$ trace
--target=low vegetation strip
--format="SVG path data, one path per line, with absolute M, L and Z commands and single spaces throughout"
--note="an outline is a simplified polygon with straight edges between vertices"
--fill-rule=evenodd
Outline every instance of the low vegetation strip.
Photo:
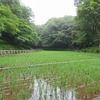
M 69 52 L 65 51 L 46 51 L 40 50 L 42 51 L 38 50 L 40 51 L 35 50 L 37 51 L 25 53 L 11 54 L 4 55 L 0 56 L 0 66 L 2 67 L 6 66 L 7 67 L 19 66 L 30 65 L 32 64 L 33 65 L 47 63 L 63 62 L 65 62 L 75 60 L 79 60 L 94 59 L 100 59 L 100 55 L 98 54 L 89 53 L 77 52 L 67 51 Z
M 14 67 L 15 66 L 11 67 L 5 67 L 7 66 L 3 67 L 0 67 L 0 70 L 2 70 L 6 69 L 4 70 L 9 69 L 14 69 L 18 68 L 31 67 L 35 67 L 42 66 L 53 65 L 64 64 L 69 63 L 82 62 L 91 61 L 96 60 L 100 60 L 100 59 L 88 59 L 84 60 L 71 60 L 64 62 L 54 62 L 50 63 L 49 62 L 47 63 L 32 64 L 28 64 L 28 66 L 26 63 L 26 65 Z

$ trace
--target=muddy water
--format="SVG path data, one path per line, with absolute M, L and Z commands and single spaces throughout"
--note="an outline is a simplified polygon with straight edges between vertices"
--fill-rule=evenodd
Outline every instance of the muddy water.
M 34 82 L 34 89 L 33 89 L 31 98 L 27 100 L 100 100 L 100 96 L 95 94 L 91 94 L 87 96 L 85 95 L 84 90 L 84 86 L 82 89 L 82 87 L 75 90 L 76 89 L 63 89 L 58 87 L 54 88 L 48 84 L 43 80 L 40 79 L 40 80 L 35 79 Z
M 35 79 L 34 84 L 34 89 L 32 93 L 32 97 L 28 100 L 76 100 L 75 97 L 75 92 L 72 90 L 68 90 L 63 92 L 58 86 L 56 89 L 55 89 L 44 81 L 43 80 L 39 80 Z
M 94 94 L 87 96 L 85 96 L 84 92 L 84 88 L 79 88 L 75 90 L 73 89 L 63 89 L 58 87 L 54 88 L 52 86 L 42 79 L 36 79 L 36 77 L 33 81 L 32 83 L 32 80 L 26 79 L 21 80 L 15 83 L 13 88 L 15 89 L 11 89 L 12 87 L 11 88 L 10 83 L 5 82 L 4 87 L 2 90 L 0 88 L 0 91 L 4 91 L 2 92 L 0 92 L 1 93 L 3 93 L 2 98 L 0 98 L 0 100 L 100 100 L 100 96 L 98 95 L 94 95 Z
M 2 96 L 0 100 L 20 100 L 18 99 L 23 100 L 28 100 L 28 99 L 31 95 L 30 91 L 31 89 L 29 91 L 29 87 L 30 81 L 29 79 L 25 79 L 25 80 L 16 81 L 12 86 L 10 83 L 11 82 L 4 82 L 3 87 L 4 88 L 1 87 L 0 93 L 2 93 Z

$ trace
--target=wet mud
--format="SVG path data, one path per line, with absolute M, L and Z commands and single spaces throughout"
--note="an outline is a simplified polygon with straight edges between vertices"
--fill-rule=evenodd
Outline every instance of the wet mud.
M 26 79 L 21 79 L 17 81 L 17 82 L 12 85 L 8 82 L 4 82 L 3 87 L 3 89 L 1 84 L 0 86 L 0 93 L 2 93 L 2 95 L 0 99 L 1 100 L 19 100 L 17 99 L 26 100 L 100 100 L 100 96 L 98 92 L 98 94 L 94 93 L 95 94 L 90 94 L 86 95 L 85 92 L 85 88 L 83 87 L 79 87 L 75 89 L 71 88 L 69 89 L 67 88 L 65 89 L 58 87 L 55 88 L 45 81 L 46 80 L 41 79 L 37 79 L 35 78 L 34 80 Z

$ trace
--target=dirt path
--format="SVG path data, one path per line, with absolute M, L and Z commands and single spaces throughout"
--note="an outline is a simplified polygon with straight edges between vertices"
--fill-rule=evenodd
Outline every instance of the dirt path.
M 50 62 L 46 63 L 42 63 L 36 64 L 24 65 L 17 67 L 8 67 L 4 66 L 6 67 L 0 66 L 0 70 L 9 69 L 23 68 L 26 67 L 35 67 L 33 66 L 37 67 L 38 66 L 51 65 L 64 64 L 70 63 L 81 62 L 89 61 L 92 60 L 90 61 L 95 60 L 100 60 L 100 59 L 88 59 L 84 60 L 72 60 L 61 62 L 52 62 L 48 63 Z M 23 67 L 22 68 L 22 66 L 23 66 Z
M 100 95 L 99 95 L 93 99 L 91 100 L 100 100 Z

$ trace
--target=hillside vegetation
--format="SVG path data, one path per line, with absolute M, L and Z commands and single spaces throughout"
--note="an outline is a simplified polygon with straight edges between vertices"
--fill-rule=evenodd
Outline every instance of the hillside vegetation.
M 96 53 L 100 53 L 100 47 L 96 46 L 94 47 L 89 47 L 85 49 L 83 49 L 80 51 L 87 52 Z
M 100 42 L 100 2 L 96 0 L 74 0 L 76 1 L 75 3 L 77 7 L 77 16 L 73 17 L 74 16 L 66 16 L 59 18 L 52 18 L 45 24 L 41 26 L 36 26 L 37 33 L 38 33 L 41 39 L 40 43 L 41 47 L 50 48 L 72 48 L 80 50 L 81 49 L 86 49 L 84 48 L 99 46 Z
M 12 45 L 5 41 L 0 39 L 0 50 L 14 50 L 23 49 L 25 49 L 14 45 Z
M 60 48 L 65 49 L 65 48 L 70 49 L 74 49 L 72 50 L 78 49 L 76 50 L 84 49 L 90 47 L 96 47 L 100 45 L 100 2 L 97 0 L 75 0 L 75 4 L 77 7 L 77 16 L 66 16 L 58 18 L 52 18 L 47 21 L 44 25 L 36 25 L 32 22 L 34 22 L 34 15 L 32 11 L 29 7 L 27 7 L 20 2 L 20 0 L 0 0 L 0 38 L 7 42 L 8 44 L 12 44 L 18 47 L 26 48 L 30 49 L 31 48 L 41 48 L 50 49 L 54 48 L 56 49 Z M 7 47 L 7 49 L 12 49 L 9 47 Z
M 34 18 L 34 16 L 30 8 L 23 5 L 21 3 L 19 0 L 0 0 L 0 35 L 1 39 L 5 40 L 3 41 L 8 41 L 6 42 L 10 44 L 17 45 L 19 47 L 26 47 L 24 46 L 32 47 L 36 46 L 38 42 L 38 37 L 36 32 L 35 31 L 33 22 L 32 24 L 32 20 L 31 18 L 35 19 Z

